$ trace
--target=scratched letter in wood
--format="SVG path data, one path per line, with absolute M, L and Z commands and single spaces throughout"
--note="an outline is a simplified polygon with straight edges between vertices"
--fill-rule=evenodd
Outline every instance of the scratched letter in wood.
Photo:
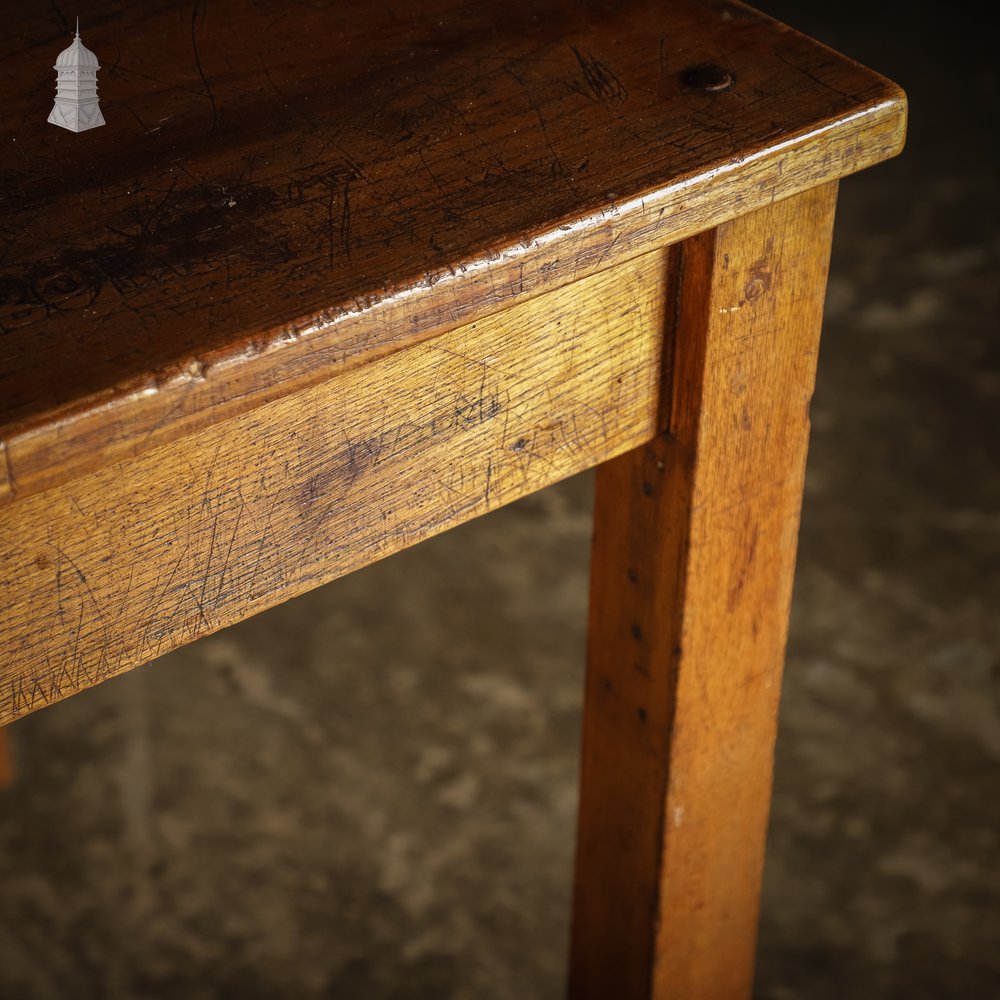
M 0 635 L 0 725 L 383 556 L 635 446 L 655 433 L 660 388 L 666 254 L 660 251 L 406 350 L 134 458 L 0 510 Z
M 902 145 L 905 104 L 893 84 L 738 3 L 721 0 L 594 0 L 359 0 L 352 2 L 82 0 L 74 9 L 99 60 L 106 127 L 77 135 L 48 125 L 53 60 L 71 36 L 61 4 L 0 0 L 0 503 L 14 501 L 330 377 L 334 374 L 890 156 Z M 687 67 L 718 62 L 736 78 L 728 90 L 712 94 L 687 83 Z

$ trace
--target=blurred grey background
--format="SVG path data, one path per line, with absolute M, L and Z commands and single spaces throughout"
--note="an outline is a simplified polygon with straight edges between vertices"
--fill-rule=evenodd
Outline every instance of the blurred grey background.
M 337 998 L 554 998 L 563 995 L 573 845 L 592 478 L 583 475 L 26 719 L 12 729 L 20 781 L 0 798 L 0 996 L 5 1000 Z M 843 181 L 820 367 L 780 733 L 755 997 L 768 999 L 1000 997 L 1000 367 L 998 363 L 997 64 L 990 33 L 959 5 L 760 3 L 766 11 L 890 76 L 908 90 L 912 136 L 902 158 Z

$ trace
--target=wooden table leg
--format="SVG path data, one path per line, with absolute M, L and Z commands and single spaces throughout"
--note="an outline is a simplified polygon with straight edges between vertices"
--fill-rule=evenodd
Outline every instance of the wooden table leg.
M 750 996 L 780 683 L 786 639 L 813 385 L 837 185 L 829 184 L 735 220 L 682 245 L 669 434 L 598 468 L 578 843 L 569 995 L 573 998 L 717 1000 Z
M 13 781 L 13 772 L 10 752 L 9 737 L 6 727 L 0 727 L 0 791 L 9 787 Z

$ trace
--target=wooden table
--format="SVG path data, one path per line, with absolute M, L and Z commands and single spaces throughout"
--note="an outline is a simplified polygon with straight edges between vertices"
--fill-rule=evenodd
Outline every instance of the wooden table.
M 0 723 L 6 723 L 397 550 L 594 465 L 598 470 L 570 993 L 574 997 L 739 998 L 750 991 L 773 746 L 819 332 L 837 180 L 900 151 L 906 100 L 893 84 L 740 4 L 726 0 L 359 3 L 81 3 L 83 42 L 98 54 L 104 127 L 76 135 L 48 124 L 56 56 L 72 39 L 57 6 L 2 1 L 0 140 Z

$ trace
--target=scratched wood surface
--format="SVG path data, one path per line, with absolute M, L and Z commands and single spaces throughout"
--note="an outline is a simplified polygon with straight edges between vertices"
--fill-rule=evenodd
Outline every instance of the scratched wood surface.
M 600 468 L 597 484 L 571 983 L 572 999 L 736 1000 L 750 996 L 776 723 L 808 436 L 808 410 L 813 388 L 836 188 L 833 183 L 737 220 L 687 242 L 682 249 L 674 382 L 668 433 Z
M 0 725 L 276 603 L 635 446 L 655 432 L 660 396 L 667 254 L 655 252 L 348 373 L 0 510 Z
M 899 90 L 879 76 L 729 0 L 594 0 L 283 2 L 82 0 L 76 6 L 0 1 L 0 502 L 10 502 L 150 448 L 394 350 L 896 153 L 903 141 L 904 103 Z M 76 135 L 45 123 L 54 90 L 53 60 L 70 41 L 69 16 L 79 13 L 84 43 L 98 54 L 105 127 Z M 735 77 L 731 88 L 711 93 L 690 82 L 688 69 L 716 63 Z

